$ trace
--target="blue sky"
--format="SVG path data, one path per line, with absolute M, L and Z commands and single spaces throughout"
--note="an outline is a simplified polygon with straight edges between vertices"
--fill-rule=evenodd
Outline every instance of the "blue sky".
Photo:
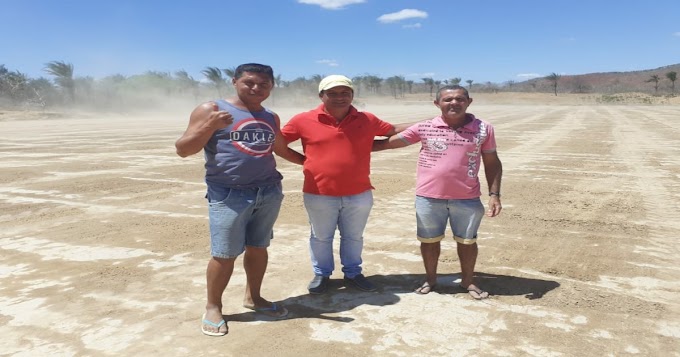
M 196 0 L 188 1 L 124 0 L 108 1 L 86 0 L 1 0 L 0 5 L 0 64 L 33 77 L 48 76 L 43 70 L 45 63 L 55 60 L 73 63 L 76 76 L 102 77 L 113 74 L 134 75 L 150 70 L 169 72 L 184 69 L 197 79 L 202 79 L 201 70 L 208 66 L 229 68 L 245 62 L 268 63 L 285 80 L 318 74 L 375 75 L 385 78 L 397 74 L 418 82 L 423 76 L 442 80 L 457 77 L 477 83 L 519 81 L 556 72 L 563 75 L 649 69 L 680 63 L 680 0 L 467 0 L 252 0 L 232 1 Z

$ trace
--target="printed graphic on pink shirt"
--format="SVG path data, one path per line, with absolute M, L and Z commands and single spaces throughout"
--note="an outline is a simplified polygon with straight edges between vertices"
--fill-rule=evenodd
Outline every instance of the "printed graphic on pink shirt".
M 479 197 L 480 189 L 478 174 L 482 160 L 481 153 L 486 151 L 495 149 L 495 140 L 493 136 L 493 129 L 486 123 L 473 117 L 473 121 L 463 127 L 453 130 L 439 117 L 432 120 L 414 125 L 400 134 L 401 138 L 410 143 L 420 142 L 422 146 L 418 159 L 416 194 L 427 197 L 450 199 L 465 199 Z
M 475 134 L 474 139 L 475 147 L 474 151 L 467 153 L 468 157 L 468 168 L 467 173 L 468 177 L 477 177 L 479 158 L 480 160 L 481 146 L 487 136 L 487 131 L 486 126 L 484 122 L 480 122 L 478 132 Z

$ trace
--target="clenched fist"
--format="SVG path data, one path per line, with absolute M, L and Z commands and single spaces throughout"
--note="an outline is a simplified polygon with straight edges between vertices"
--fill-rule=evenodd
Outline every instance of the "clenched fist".
M 209 114 L 208 121 L 210 126 L 217 130 L 225 128 L 233 123 L 233 117 L 229 112 L 225 111 L 220 111 L 218 105 L 215 103 L 213 103 L 213 111 Z

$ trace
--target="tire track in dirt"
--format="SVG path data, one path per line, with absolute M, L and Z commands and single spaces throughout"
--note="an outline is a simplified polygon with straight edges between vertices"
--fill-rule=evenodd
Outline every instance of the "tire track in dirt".
M 641 195 L 646 213 L 646 217 L 641 217 L 650 230 L 648 247 L 639 247 L 639 252 L 652 256 L 662 270 L 658 271 L 662 277 L 670 281 L 678 281 L 680 276 L 675 269 L 663 269 L 664 266 L 674 268 L 680 260 L 680 249 L 676 241 L 678 232 L 680 232 L 680 202 L 677 198 L 680 191 L 680 160 L 676 154 L 680 149 L 680 130 L 667 125 L 659 125 L 658 119 L 651 119 L 644 112 L 621 110 L 610 110 L 610 115 L 617 118 L 614 132 L 617 144 L 614 150 L 620 158 L 625 161 L 629 171 L 634 174 L 636 189 Z

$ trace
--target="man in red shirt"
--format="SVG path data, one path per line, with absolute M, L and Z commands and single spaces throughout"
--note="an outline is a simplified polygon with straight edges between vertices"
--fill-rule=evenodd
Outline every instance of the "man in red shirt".
M 375 136 L 392 136 L 409 127 L 411 123 L 394 125 L 381 120 L 371 113 L 358 111 L 352 104 L 354 89 L 351 79 L 340 75 L 330 75 L 319 83 L 319 97 L 323 103 L 315 109 L 296 115 L 282 128 L 281 132 L 287 144 L 300 138 L 306 159 L 303 164 L 304 181 L 303 196 L 311 227 L 310 248 L 314 277 L 307 288 L 311 294 L 322 294 L 327 290 L 329 278 L 334 270 L 333 243 L 336 227 L 340 233 L 340 257 L 345 281 L 362 291 L 375 291 L 376 287 L 362 275 L 362 265 L 363 234 L 373 202 L 372 187 L 369 179 L 371 150 Z

